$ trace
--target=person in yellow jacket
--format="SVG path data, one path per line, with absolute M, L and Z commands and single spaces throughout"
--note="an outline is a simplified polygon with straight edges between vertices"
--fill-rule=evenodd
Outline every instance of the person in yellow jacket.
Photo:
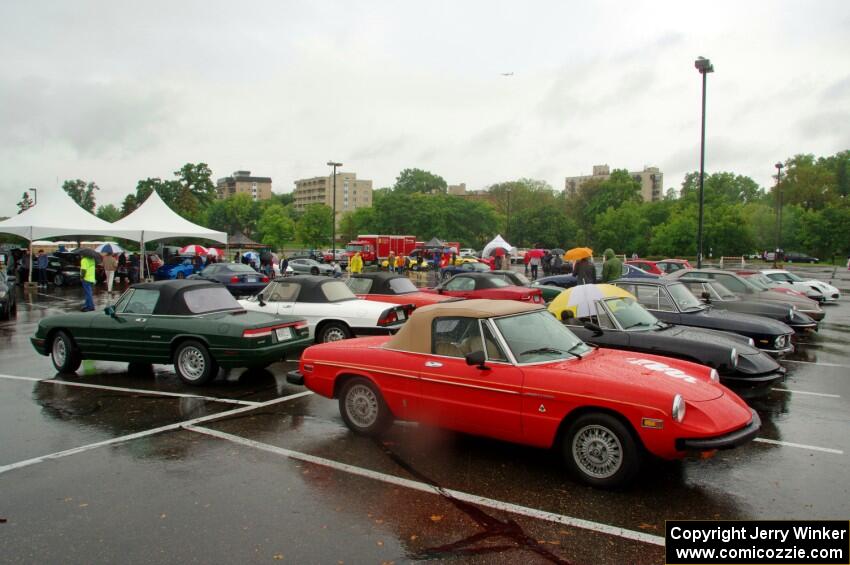
M 81 283 L 84 293 L 85 303 L 81 311 L 93 311 L 95 308 L 93 300 L 93 293 L 92 288 L 96 281 L 95 264 L 95 260 L 91 257 L 83 256 L 80 263 Z
M 352 257 L 350 261 L 349 269 L 352 274 L 358 274 L 362 272 L 363 266 L 363 261 L 360 252 L 356 252 Z

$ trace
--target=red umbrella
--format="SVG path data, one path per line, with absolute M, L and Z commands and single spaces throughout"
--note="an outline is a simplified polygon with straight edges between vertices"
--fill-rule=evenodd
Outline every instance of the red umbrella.
M 503 256 L 505 255 L 505 251 L 503 248 L 499 247 L 498 247 L 494 249 L 493 254 L 493 255 L 498 256 Z
M 528 251 L 526 254 L 527 257 L 532 258 L 536 257 L 541 258 L 545 255 L 545 251 L 542 249 L 536 248 Z
M 208 251 L 205 247 L 198 245 L 189 245 L 180 249 L 179 252 L 180 255 L 207 255 Z
M 217 248 L 211 247 L 207 249 L 207 254 L 210 256 L 216 257 L 220 257 L 224 255 L 223 251 Z

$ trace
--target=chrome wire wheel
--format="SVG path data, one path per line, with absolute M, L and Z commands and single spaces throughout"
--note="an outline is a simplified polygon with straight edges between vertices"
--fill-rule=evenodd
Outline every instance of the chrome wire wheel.
M 206 367 L 206 360 L 202 351 L 195 347 L 190 346 L 182 349 L 179 355 L 178 360 L 180 371 L 185 378 L 190 381 L 200 380 L 204 375 Z
M 364 384 L 357 383 L 348 389 L 345 400 L 345 407 L 347 416 L 357 427 L 364 428 L 368 428 L 374 425 L 378 419 L 379 415 L 379 401 L 377 396 L 373 390 Z
M 343 340 L 347 337 L 342 329 L 337 327 L 334 327 L 327 330 L 324 334 L 324 342 L 331 342 Z
M 62 336 L 58 336 L 53 340 L 52 349 L 52 355 L 54 363 L 57 367 L 65 365 L 68 353 L 67 345 Z
M 572 443 L 572 453 L 574 461 L 579 470 L 591 477 L 598 479 L 606 479 L 611 477 L 619 471 L 623 463 L 623 447 L 618 437 L 612 430 L 597 424 L 583 426 L 574 436 Z

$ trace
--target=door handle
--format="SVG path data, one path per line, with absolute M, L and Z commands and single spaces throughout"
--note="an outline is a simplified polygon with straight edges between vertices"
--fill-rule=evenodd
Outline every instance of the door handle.
M 444 365 L 443 364 L 439 362 L 433 361 L 429 361 L 425 363 L 426 368 L 427 367 L 436 368 L 441 367 Z
M 279 307 L 284 308 L 290 308 L 293 306 L 289 305 L 282 305 Z

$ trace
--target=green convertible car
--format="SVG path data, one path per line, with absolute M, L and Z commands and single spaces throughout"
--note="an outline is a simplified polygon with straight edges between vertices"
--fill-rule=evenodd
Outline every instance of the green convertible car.
M 245 311 L 223 285 L 204 281 L 174 280 L 133 285 L 111 306 L 102 311 L 58 315 L 41 320 L 31 342 L 39 354 L 51 356 L 55 368 L 60 372 L 75 372 L 83 359 L 122 361 L 137 363 L 173 364 L 179 377 L 188 384 L 200 385 L 214 378 L 220 368 L 260 368 L 282 359 L 288 353 L 299 352 L 312 343 L 306 321 L 294 316 L 275 316 L 264 313 Z

